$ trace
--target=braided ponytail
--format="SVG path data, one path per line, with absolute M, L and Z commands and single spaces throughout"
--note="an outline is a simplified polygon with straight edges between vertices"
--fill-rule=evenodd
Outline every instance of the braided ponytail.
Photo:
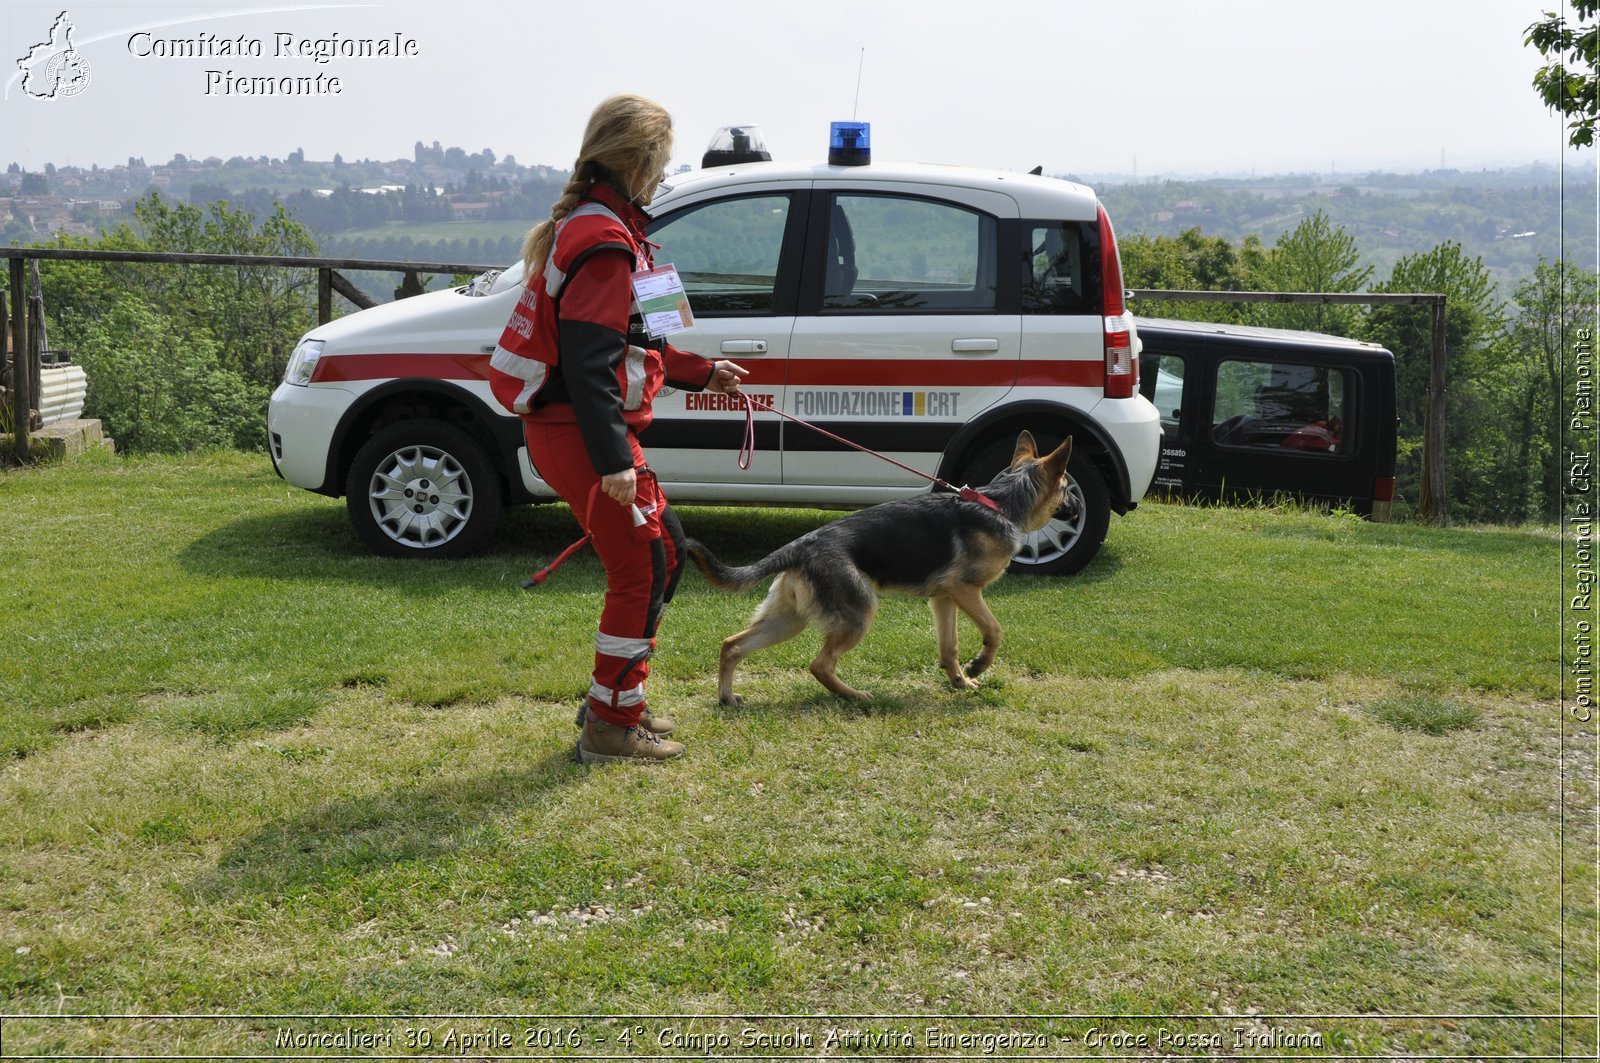
M 550 253 L 558 223 L 575 209 L 590 185 L 589 179 L 583 175 L 581 166 L 576 168 L 552 210 L 549 218 L 530 229 L 525 238 L 522 249 L 525 278 L 531 278 L 536 268 L 541 267 Z
M 613 185 L 627 198 L 647 204 L 654 179 L 666 165 L 671 153 L 671 116 L 657 103 L 636 95 L 618 95 L 603 101 L 591 115 L 572 174 L 547 219 L 529 230 L 522 248 L 525 278 L 530 280 L 543 266 L 551 251 L 558 224 L 576 208 L 592 184 L 600 180 Z M 644 193 L 635 193 L 627 184 L 648 181 Z

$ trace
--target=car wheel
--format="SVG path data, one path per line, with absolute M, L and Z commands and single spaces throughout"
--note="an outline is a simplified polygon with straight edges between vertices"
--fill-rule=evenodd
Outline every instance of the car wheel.
M 1012 573 L 1038 575 L 1064 575 L 1074 573 L 1085 567 L 1098 551 L 1107 534 L 1111 510 L 1109 493 L 1103 474 L 1089 455 L 1075 448 L 1068 465 L 1069 492 L 1076 502 L 1076 515 L 1066 506 L 1042 528 L 1028 535 L 1008 568 Z M 966 483 L 980 488 L 1008 466 L 1015 449 L 1014 439 L 999 439 L 981 449 L 966 467 Z M 1040 453 L 1048 453 L 1061 442 L 1058 437 L 1038 436 Z
M 347 506 L 355 529 L 368 547 L 378 554 L 394 557 L 454 558 L 471 553 L 484 545 L 498 520 L 501 506 L 501 485 L 483 448 L 471 435 L 453 425 L 432 419 L 397 423 L 376 433 L 358 452 L 349 469 L 346 485 Z

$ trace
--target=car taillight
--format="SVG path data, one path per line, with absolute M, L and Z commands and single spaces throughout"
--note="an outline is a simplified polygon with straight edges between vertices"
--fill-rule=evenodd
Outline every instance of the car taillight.
M 1105 371 L 1104 395 L 1108 398 L 1131 398 L 1137 390 L 1137 363 L 1133 356 L 1130 322 L 1126 314 L 1121 314 L 1114 317 L 1106 316 L 1104 337 Z
M 1131 320 L 1126 311 L 1121 266 L 1113 228 L 1104 207 L 1097 205 L 1100 242 L 1105 370 L 1104 396 L 1108 398 L 1130 398 L 1136 393 L 1138 384 L 1138 365 L 1133 353 Z

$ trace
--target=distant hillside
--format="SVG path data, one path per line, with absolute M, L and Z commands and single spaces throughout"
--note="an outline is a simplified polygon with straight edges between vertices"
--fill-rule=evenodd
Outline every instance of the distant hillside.
M 1416 175 L 1374 174 L 1333 185 L 1314 176 L 1261 178 L 1253 180 L 1168 181 L 1100 187 L 1099 191 L 1120 232 L 1173 236 L 1193 227 L 1236 242 L 1252 234 L 1269 244 L 1320 209 L 1352 235 L 1365 258 L 1382 276 L 1404 255 L 1428 250 L 1446 241 L 1458 241 L 1469 256 L 1480 257 L 1502 288 L 1529 274 L 1541 257 L 1553 261 L 1564 257 L 1592 265 L 1596 254 L 1596 185 L 1590 173 L 1581 181 L 1548 168 L 1532 168 L 1511 174 L 1437 171 Z
M 546 165 L 524 166 L 487 148 L 475 152 L 416 141 L 411 158 L 311 161 L 298 149 L 283 157 L 191 159 L 183 155 L 152 165 L 138 157 L 114 167 L 56 167 L 26 173 L 14 162 L 0 179 L 0 243 L 29 243 L 62 231 L 86 236 L 120 223 L 129 203 L 153 189 L 171 199 L 199 203 L 223 199 L 260 215 L 279 201 L 312 231 L 324 251 L 372 257 L 501 262 L 512 258 L 526 228 L 547 214 L 568 173 Z M 1486 264 L 1504 293 L 1542 258 L 1596 261 L 1596 189 L 1592 167 L 1557 169 L 1538 165 L 1502 170 L 1174 179 L 1136 181 L 1111 175 L 1089 175 L 1122 234 L 1173 235 L 1192 228 L 1236 242 L 1254 234 L 1268 244 L 1320 209 L 1355 238 L 1365 260 L 1383 276 L 1399 258 L 1453 240 Z

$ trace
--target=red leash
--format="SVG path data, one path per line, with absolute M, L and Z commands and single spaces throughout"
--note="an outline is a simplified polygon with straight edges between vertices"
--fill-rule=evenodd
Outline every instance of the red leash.
M 960 499 L 979 503 L 998 513 L 1003 511 L 997 502 L 969 486 L 958 487 L 943 479 L 923 472 L 888 456 L 847 439 L 795 416 L 783 412 L 741 390 L 740 395 L 744 400 L 746 419 L 744 437 L 739 454 L 738 462 L 740 470 L 747 470 L 753 458 L 755 447 L 754 410 L 759 408 L 808 428 L 834 441 L 882 460 L 957 494 Z
M 565 549 L 553 560 L 541 569 L 531 574 L 530 578 L 521 584 L 524 589 L 532 589 L 542 584 L 567 560 L 591 541 L 592 535 L 590 530 L 594 506 L 601 484 L 597 481 L 591 489 L 588 499 L 585 515 L 581 523 L 585 531 L 585 535 Z

